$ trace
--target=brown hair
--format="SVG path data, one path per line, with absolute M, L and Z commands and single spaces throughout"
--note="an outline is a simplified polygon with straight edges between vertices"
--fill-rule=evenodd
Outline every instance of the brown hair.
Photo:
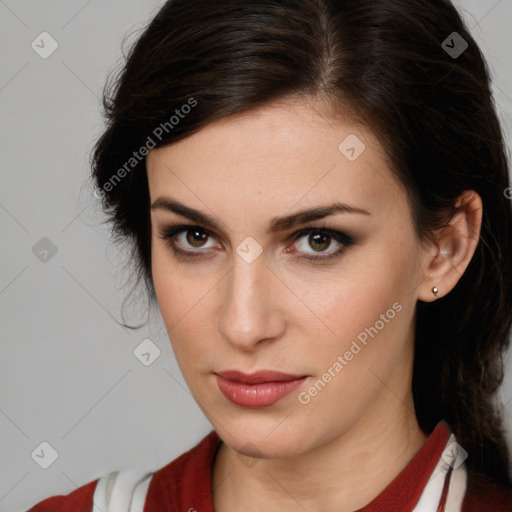
M 418 302 L 417 307 L 413 392 L 419 425 L 428 434 L 442 418 L 448 422 L 468 455 L 467 468 L 510 488 L 509 459 L 500 412 L 493 400 L 503 377 L 502 352 L 507 348 L 512 320 L 512 210 L 504 192 L 509 185 L 507 155 L 490 88 L 490 77 L 484 57 L 451 2 L 444 0 L 209 0 L 171 0 L 165 3 L 131 48 L 121 71 L 107 81 L 103 100 L 107 125 L 91 156 L 95 185 L 103 190 L 102 203 L 116 241 L 129 241 L 138 279 L 143 278 L 152 304 L 156 300 L 151 271 L 151 232 L 148 185 L 144 158 L 132 157 L 140 148 L 167 145 L 192 134 L 211 122 L 290 95 L 325 96 L 335 110 L 349 109 L 377 135 L 388 155 L 393 171 L 407 189 L 415 228 L 421 240 L 450 220 L 456 199 L 466 190 L 475 190 L 484 201 L 480 242 L 466 271 L 450 294 L 432 303 Z M 444 43 L 456 31 L 469 45 L 460 56 L 450 55 Z

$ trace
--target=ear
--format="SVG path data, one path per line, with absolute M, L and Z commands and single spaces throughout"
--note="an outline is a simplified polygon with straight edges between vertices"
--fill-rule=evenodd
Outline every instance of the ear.
M 479 242 L 483 209 L 481 197 L 473 190 L 463 192 L 456 201 L 456 210 L 448 226 L 440 229 L 435 235 L 435 242 L 430 242 L 425 251 L 423 282 L 418 288 L 418 299 L 426 302 L 430 302 L 448 294 L 455 286 L 465 271 L 473 256 Z M 437 296 L 432 292 L 435 286 L 438 290 Z

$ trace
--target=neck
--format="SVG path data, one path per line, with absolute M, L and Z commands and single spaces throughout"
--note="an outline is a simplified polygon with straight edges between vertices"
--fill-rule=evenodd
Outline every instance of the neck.
M 217 453 L 213 469 L 213 501 L 216 512 L 231 512 L 236 510 L 276 512 L 296 512 L 298 506 L 309 512 L 351 512 L 365 506 L 381 493 L 400 473 L 424 444 L 427 438 L 418 425 L 411 394 L 404 404 L 394 397 L 380 401 L 377 410 L 359 420 L 339 436 L 307 452 L 285 459 L 255 459 L 252 464 L 244 463 L 236 452 L 223 443 Z

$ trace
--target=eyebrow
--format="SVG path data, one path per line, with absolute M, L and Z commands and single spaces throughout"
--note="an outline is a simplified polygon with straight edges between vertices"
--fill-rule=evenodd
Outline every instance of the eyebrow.
M 339 213 L 345 213 L 371 215 L 370 211 L 340 202 L 317 207 L 301 211 L 290 215 L 279 217 L 275 217 L 271 220 L 267 233 L 272 233 L 287 230 L 297 225 L 324 218 L 331 215 Z M 219 231 L 222 229 L 214 218 L 198 210 L 188 207 L 176 200 L 165 197 L 160 197 L 155 200 L 151 206 L 151 211 L 160 210 L 169 211 Z

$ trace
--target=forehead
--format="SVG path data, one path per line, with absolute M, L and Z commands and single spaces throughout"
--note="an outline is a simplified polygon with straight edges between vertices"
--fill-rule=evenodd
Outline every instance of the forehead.
M 276 103 L 212 122 L 196 133 L 173 144 L 150 151 L 147 158 L 147 167 L 151 201 L 164 194 L 186 198 L 191 206 L 203 209 L 207 205 L 217 215 L 238 215 L 242 212 L 263 214 L 267 211 L 276 214 L 315 206 L 328 201 L 341 201 L 372 210 L 391 202 L 396 202 L 396 195 L 403 199 L 404 192 L 389 169 L 384 150 L 371 130 L 347 118 L 335 117 L 325 110 L 325 106 L 312 100 L 296 100 Z

